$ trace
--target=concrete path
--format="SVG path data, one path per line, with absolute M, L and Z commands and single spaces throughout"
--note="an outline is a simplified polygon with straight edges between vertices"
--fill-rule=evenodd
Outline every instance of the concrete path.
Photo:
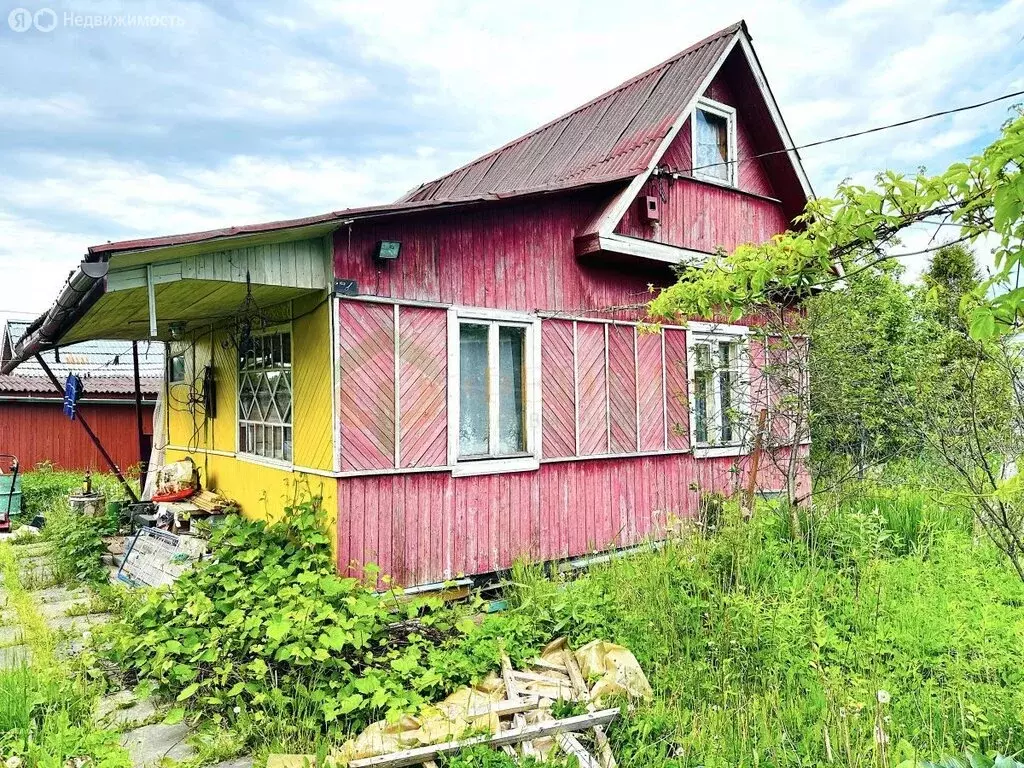
M 74 655 L 87 645 L 87 631 L 113 619 L 111 614 L 99 611 L 94 594 L 84 586 L 71 588 L 54 584 L 54 571 L 48 543 L 14 545 L 21 583 L 30 592 L 35 609 L 42 618 L 48 630 L 57 637 L 57 654 Z M 167 725 L 162 722 L 169 707 L 154 698 L 140 698 L 127 689 L 102 697 L 98 702 L 94 718 L 95 726 L 121 732 L 121 743 L 128 751 L 134 768 L 162 768 L 175 761 L 189 760 L 197 755 L 188 740 L 193 730 L 185 723 Z M 0 669 L 31 663 L 31 650 L 24 637 L 17 614 L 9 603 L 8 595 L 0 578 Z M 252 757 L 240 757 L 219 764 L 213 768 L 252 768 Z

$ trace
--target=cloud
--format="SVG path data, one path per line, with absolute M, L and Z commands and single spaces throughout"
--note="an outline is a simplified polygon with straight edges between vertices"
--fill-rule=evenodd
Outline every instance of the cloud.
M 162 28 L 57 29 L 50 33 L 0 31 L 0 69 L 19 74 L 0 83 L 0 114 L 4 114 L 5 140 L 0 149 L 0 274 L 18 276 L 0 280 L 0 309 L 44 309 L 87 245 L 111 239 L 171 233 L 305 215 L 389 200 L 557 116 L 744 16 L 793 137 L 799 144 L 1024 88 L 1024 0 L 967 1 L 857 0 L 835 3 L 766 0 L 755 5 L 728 0 L 707 4 L 661 2 L 626 14 L 617 0 L 525 1 L 500 4 L 455 0 L 396 0 L 385 4 L 351 0 L 307 0 L 283 6 L 263 0 L 212 4 L 193 0 L 137 0 L 130 13 L 178 16 L 181 26 Z M 826 194 L 844 177 L 868 182 L 878 168 L 939 168 L 984 146 L 1007 115 L 1005 103 L 961 115 L 806 150 L 802 153 L 817 192 Z M 57 13 L 125 13 L 120 1 L 65 0 Z

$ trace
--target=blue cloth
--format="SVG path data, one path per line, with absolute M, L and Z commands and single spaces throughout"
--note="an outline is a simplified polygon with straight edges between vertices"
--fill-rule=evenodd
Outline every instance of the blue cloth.
M 66 380 L 63 404 L 63 412 L 69 419 L 74 420 L 76 415 L 76 410 L 78 401 L 83 391 L 83 385 L 81 379 L 77 376 L 71 373 Z

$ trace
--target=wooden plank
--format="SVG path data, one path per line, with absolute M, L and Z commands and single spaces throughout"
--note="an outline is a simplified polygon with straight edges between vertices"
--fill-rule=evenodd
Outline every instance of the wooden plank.
M 556 743 L 566 754 L 575 756 L 578 762 L 579 768 L 600 768 L 599 764 L 589 753 L 574 735 L 567 733 L 560 733 L 555 736 Z
M 568 732 L 577 732 L 608 724 L 614 721 L 619 715 L 619 709 L 612 708 L 577 716 L 516 728 L 490 736 L 486 735 L 410 749 L 390 754 L 354 760 L 349 763 L 349 768 L 399 768 L 406 766 L 418 765 L 438 757 L 449 755 L 471 746 L 487 745 L 495 748 Z
M 573 652 L 567 649 L 563 651 L 563 656 L 569 675 L 580 701 L 587 701 L 589 697 L 589 690 Z M 595 740 L 599 751 L 601 768 L 618 768 L 604 729 L 600 726 L 594 726 Z M 594 706 L 591 702 L 587 707 L 589 712 L 594 710 Z
M 513 671 L 510 660 L 506 654 L 502 652 L 501 663 L 502 675 L 506 690 L 506 698 L 511 701 L 516 701 L 520 699 L 518 686 L 513 676 Z

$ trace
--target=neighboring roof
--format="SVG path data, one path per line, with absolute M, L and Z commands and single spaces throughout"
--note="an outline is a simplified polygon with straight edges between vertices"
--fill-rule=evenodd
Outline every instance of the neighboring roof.
M 570 183 L 579 184 L 615 180 L 645 172 L 681 112 L 696 94 L 737 32 L 746 30 L 742 21 L 717 32 L 662 63 L 561 117 L 438 179 L 423 185 L 404 196 L 399 202 L 440 202 L 472 195 L 508 195 L 524 189 Z
M 82 342 L 62 348 L 41 353 L 48 366 L 58 380 L 62 382 L 72 373 L 77 374 L 83 381 L 86 396 L 99 394 L 130 395 L 134 393 L 134 373 L 130 342 L 98 340 Z M 33 357 L 18 365 L 17 374 L 0 375 L 0 392 L 33 394 L 56 395 L 55 389 L 43 369 Z M 140 385 L 143 394 L 153 396 L 159 392 L 163 376 L 163 353 L 162 344 L 139 343 Z M 24 333 L 30 323 L 9 320 L 4 329 L 0 345 L 5 360 L 10 355 L 14 344 Z

